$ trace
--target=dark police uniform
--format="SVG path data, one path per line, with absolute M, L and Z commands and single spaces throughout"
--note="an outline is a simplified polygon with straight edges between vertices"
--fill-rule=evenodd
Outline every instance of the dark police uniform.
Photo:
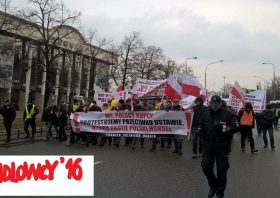
M 207 108 L 204 112 L 199 122 L 199 127 L 198 132 L 202 139 L 203 149 L 203 157 L 201 165 L 204 173 L 207 177 L 210 188 L 208 197 L 213 197 L 216 191 L 217 197 L 223 197 L 226 186 L 227 178 L 227 171 L 229 167 L 229 163 L 228 159 L 231 148 L 231 144 L 232 138 L 234 133 L 238 131 L 238 121 L 235 115 L 221 106 L 220 109 L 216 111 L 212 110 L 211 108 Z M 216 161 L 217 171 L 217 175 L 216 177 L 213 170 L 215 161 Z M 213 97 L 219 97 L 215 100 L 220 101 L 221 98 L 219 96 L 213 96 L 211 100 L 212 103 Z

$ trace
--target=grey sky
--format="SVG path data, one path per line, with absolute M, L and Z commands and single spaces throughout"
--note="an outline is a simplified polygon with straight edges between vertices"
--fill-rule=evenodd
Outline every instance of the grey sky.
M 247 86 L 251 88 L 255 88 L 256 82 L 261 80 L 252 77 L 255 75 L 262 77 L 268 80 L 272 78 L 273 70 L 271 65 L 262 65 L 261 62 L 270 62 L 275 64 L 276 68 L 276 75 L 280 75 L 280 26 L 279 22 L 280 14 L 280 1 L 274 0 L 64 0 L 66 5 L 73 10 L 81 11 L 82 15 L 82 24 L 97 30 L 101 36 L 112 39 L 116 45 L 123 39 L 125 35 L 132 31 L 141 31 L 145 45 L 155 45 L 163 48 L 164 54 L 180 63 L 186 63 L 185 58 L 190 57 L 197 56 L 198 60 L 188 60 L 188 64 L 192 66 L 201 83 L 204 84 L 204 72 L 206 64 L 223 59 L 225 63 L 221 63 L 209 66 L 207 74 L 207 80 L 208 88 L 216 90 L 220 89 L 223 85 L 223 76 L 226 76 L 226 81 L 232 83 L 236 80 L 240 81 L 241 86 Z M 21 0 L 13 0 L 15 1 L 22 2 Z

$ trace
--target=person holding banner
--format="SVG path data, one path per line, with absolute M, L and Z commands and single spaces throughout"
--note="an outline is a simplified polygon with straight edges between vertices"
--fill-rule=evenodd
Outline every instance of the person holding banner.
M 108 141 L 108 145 L 111 145 L 112 141 L 112 137 L 108 137 L 102 136 L 101 139 L 100 144 L 97 146 L 103 147 L 106 142 L 107 144 L 107 139 Z M 109 112 L 110 110 L 109 108 L 109 104 L 107 103 L 103 103 L 102 107 L 102 111 L 105 112 Z
M 252 132 L 253 133 L 252 129 L 254 128 L 254 114 L 252 104 L 248 102 L 246 102 L 244 109 L 241 109 L 238 114 L 238 118 L 240 126 L 241 140 L 241 146 L 242 152 L 245 152 L 245 140 L 246 136 L 249 138 L 251 151 L 252 154 L 259 151 L 255 148 L 255 146 Z
M 183 141 L 180 135 L 175 135 L 175 137 L 173 139 L 175 150 L 174 149 L 173 153 L 178 153 L 178 155 L 182 155 L 182 141 Z M 179 100 L 177 99 L 175 99 L 173 100 L 172 109 L 170 110 L 175 111 L 182 111 L 182 108 L 180 104 L 179 105 Z
M 93 111 L 98 112 L 102 112 L 102 111 L 101 107 L 98 106 L 96 101 L 91 99 L 88 99 L 87 106 L 87 108 L 86 106 L 88 112 L 92 112 Z M 89 133 L 87 136 L 87 140 L 86 144 L 88 147 L 91 142 L 94 146 L 95 145 L 97 144 L 97 135 L 93 133 Z
M 195 105 L 193 109 L 194 114 L 193 115 L 193 119 L 191 131 L 192 147 L 193 147 L 192 150 L 193 151 L 192 158 L 195 159 L 198 157 L 202 157 L 202 142 L 198 135 L 197 131 L 199 126 L 199 120 L 201 116 L 207 107 L 204 105 L 203 104 L 203 98 L 200 96 L 195 99 Z M 199 151 L 199 155 L 198 153 Z
M 70 113 L 81 112 L 83 112 L 83 107 L 82 103 L 79 98 L 74 98 L 73 101 L 73 103 Z M 72 127 L 70 127 L 71 131 L 70 136 L 70 141 L 65 145 L 68 146 L 72 146 L 76 141 L 80 139 L 80 135 L 79 137 L 78 134 L 74 131 Z
M 234 133 L 238 132 L 239 128 L 238 121 L 235 115 L 231 112 L 223 108 L 222 101 L 220 96 L 215 95 L 211 98 L 210 105 L 202 114 L 201 119 L 200 117 L 197 133 L 202 138 L 203 146 L 203 156 L 201 164 L 203 172 L 207 178 L 210 189 L 207 197 L 212 197 L 216 194 L 216 198 L 220 198 L 224 197 L 224 192 L 226 187 L 227 179 L 227 173 L 229 166 L 229 160 L 228 160 L 231 149 L 232 138 Z M 217 176 L 214 174 L 214 170 L 213 170 L 216 160 Z
M 140 100 L 136 99 L 135 101 L 135 105 L 134 106 L 133 111 L 144 111 L 143 104 Z M 134 137 L 132 143 L 132 150 L 136 149 L 135 148 L 136 143 L 138 138 Z M 140 138 L 141 149 L 142 148 L 144 148 L 144 138 Z
M 133 99 L 130 98 L 126 100 L 125 103 L 125 111 L 131 111 L 132 110 L 132 106 L 131 102 L 132 104 L 131 100 Z M 125 146 L 130 146 L 128 145 L 132 142 L 133 138 L 129 137 L 126 137 L 125 140 Z

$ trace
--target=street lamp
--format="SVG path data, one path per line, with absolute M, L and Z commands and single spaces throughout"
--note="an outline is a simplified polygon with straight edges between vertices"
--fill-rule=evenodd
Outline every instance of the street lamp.
M 187 71 L 188 66 L 187 61 L 189 59 L 197 59 L 197 57 L 189 57 L 191 58 L 186 58 L 186 73 Z
M 224 82 L 224 96 L 225 98 L 226 87 L 225 82 L 226 76 L 223 76 Z
M 206 90 L 207 81 L 207 77 L 206 79 L 207 75 L 207 72 L 208 66 L 214 64 L 219 63 L 224 61 L 225 60 L 221 60 L 219 61 L 213 62 L 206 65 L 205 74 L 205 88 Z
M 263 64 L 269 64 L 273 66 L 273 81 L 272 85 L 273 87 L 273 97 L 275 101 L 275 65 L 272 63 L 264 63 L 266 62 L 262 63 Z
M 264 86 L 263 86 L 265 90 L 265 83 L 266 84 L 270 83 L 264 78 L 259 76 L 254 75 L 256 76 L 253 76 L 253 77 L 263 80 L 263 84 Z

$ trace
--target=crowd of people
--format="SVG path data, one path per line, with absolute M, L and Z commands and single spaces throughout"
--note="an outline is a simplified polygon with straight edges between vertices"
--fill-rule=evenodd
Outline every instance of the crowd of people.
M 271 151 L 275 149 L 273 130 L 273 126 L 278 127 L 278 121 L 280 113 L 280 109 L 272 110 L 270 105 L 267 105 L 266 110 L 259 112 L 254 112 L 252 104 L 247 102 L 239 112 L 233 112 L 219 96 L 212 96 L 208 107 L 205 106 L 202 97 L 197 97 L 193 109 L 193 117 L 191 130 L 192 150 L 192 158 L 202 157 L 201 165 L 204 173 L 207 178 L 210 189 L 207 197 L 213 197 L 216 193 L 216 197 L 224 197 L 227 179 L 227 171 L 229 167 L 229 162 L 228 160 L 231 149 L 232 138 L 234 133 L 240 132 L 241 136 L 241 151 L 245 152 L 246 137 L 250 143 L 251 154 L 258 152 L 255 146 L 253 135 L 253 130 L 256 122 L 256 127 L 259 135 L 263 134 L 264 149 L 268 148 L 267 131 L 269 135 Z M 167 100 L 163 102 L 162 97 L 152 101 L 139 99 L 117 100 L 113 99 L 99 107 L 95 101 L 90 99 L 85 103 L 78 98 L 74 98 L 73 105 L 67 107 L 64 103 L 58 106 L 51 103 L 44 109 L 42 116 L 42 121 L 46 122 L 47 130 L 44 140 L 49 142 L 53 137 L 52 128 L 54 128 L 56 135 L 56 139 L 60 142 L 68 140 L 65 129 L 69 123 L 69 114 L 77 112 L 88 112 L 95 111 L 99 112 L 118 111 L 184 111 L 180 104 L 179 100 Z M 70 126 L 70 136 L 66 146 L 71 146 L 79 141 L 84 145 L 98 145 L 102 147 L 106 144 L 120 147 L 121 137 L 107 137 L 87 132 L 76 133 Z M 36 131 L 36 117 L 39 112 L 35 104 L 29 101 L 23 113 L 24 127 L 26 138 L 34 139 L 34 135 Z M 174 154 L 182 155 L 182 137 L 177 135 L 161 138 L 154 138 L 152 141 L 152 147 L 148 150 L 154 153 L 159 142 L 162 149 L 164 147 L 167 142 L 167 148 L 171 148 L 172 141 L 174 145 Z M 11 126 L 16 117 L 16 113 L 9 101 L 7 100 L 1 110 L 7 134 L 7 142 L 9 142 L 11 137 Z M 126 137 L 124 141 L 126 146 L 130 146 L 133 151 L 138 141 L 143 149 L 145 138 L 134 138 Z M 28 129 L 31 124 L 32 132 L 31 138 Z M 216 162 L 217 176 L 214 173 L 214 165 Z

